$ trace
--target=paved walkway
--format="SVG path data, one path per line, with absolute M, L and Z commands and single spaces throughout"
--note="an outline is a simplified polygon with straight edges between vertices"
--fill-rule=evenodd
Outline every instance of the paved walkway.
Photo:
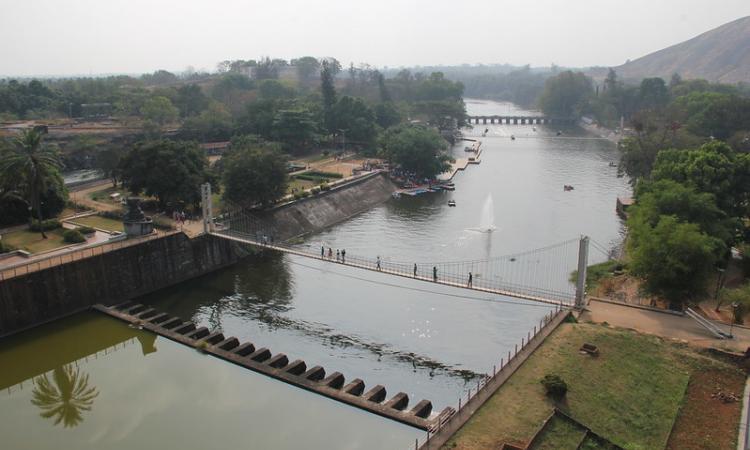
M 738 327 L 733 327 L 732 333 L 736 338 L 723 340 L 714 338 L 710 333 L 699 325 L 692 319 L 686 316 L 682 316 L 597 301 L 591 301 L 587 311 L 581 314 L 581 319 L 588 320 L 598 323 L 606 322 L 611 325 L 619 327 L 633 329 L 641 332 L 687 342 L 694 345 L 705 347 L 715 346 L 744 352 L 750 345 L 750 330 Z M 731 327 L 721 324 L 716 325 L 722 329 L 728 332 Z

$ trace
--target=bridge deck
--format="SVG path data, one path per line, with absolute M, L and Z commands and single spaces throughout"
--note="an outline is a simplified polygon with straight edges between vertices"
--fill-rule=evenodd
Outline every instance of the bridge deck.
M 533 301 L 554 305 L 571 306 L 573 301 L 564 301 L 551 295 L 547 297 L 540 295 L 524 292 L 509 290 L 505 288 L 498 288 L 483 286 L 477 283 L 470 286 L 465 282 L 454 281 L 439 277 L 436 281 L 431 277 L 418 274 L 415 276 L 413 272 L 397 270 L 392 268 L 385 267 L 385 261 L 379 270 L 375 263 L 358 258 L 347 256 L 345 262 L 334 258 L 322 257 L 320 255 L 280 245 L 261 243 L 235 232 L 227 231 L 213 231 L 211 234 L 234 241 L 255 246 L 261 248 L 268 249 L 313 259 L 376 272 L 426 282 L 487 293 Z

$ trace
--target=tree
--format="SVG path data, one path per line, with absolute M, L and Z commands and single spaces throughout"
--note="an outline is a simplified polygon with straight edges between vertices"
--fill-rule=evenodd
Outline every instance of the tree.
M 280 81 L 272 79 L 265 80 L 261 80 L 258 84 L 258 88 L 261 100 L 271 100 L 290 99 L 295 97 L 296 93 L 295 89 Z
M 187 118 L 184 122 L 180 130 L 180 137 L 189 140 L 193 139 L 201 141 L 210 141 L 227 140 L 231 137 L 233 129 L 233 123 L 231 115 L 221 103 L 213 102 L 209 108 L 203 111 L 197 116 Z
M 198 114 L 210 106 L 208 97 L 204 95 L 200 87 L 196 84 L 181 85 L 177 90 L 177 95 L 175 103 L 175 106 L 179 109 L 181 117 L 189 117 Z
M 651 227 L 645 222 L 629 221 L 629 227 L 633 232 L 629 240 L 629 253 L 631 257 L 631 271 L 644 279 L 643 287 L 647 292 L 664 298 L 675 304 L 683 304 L 705 292 L 707 280 L 723 247 L 723 242 L 702 232 L 697 224 L 681 222 L 674 216 L 661 216 L 656 226 Z
M 99 152 L 96 157 L 96 167 L 112 180 L 113 186 L 116 187 L 120 174 L 120 163 L 122 158 L 122 154 L 119 148 L 110 147 L 112 148 L 107 148 Z
M 646 78 L 641 81 L 640 90 L 640 106 L 645 109 L 658 108 L 664 107 L 669 102 L 669 93 L 666 84 L 662 78 L 654 77 L 656 78 Z
M 309 146 L 315 137 L 316 124 L 308 110 L 302 108 L 280 110 L 276 113 L 273 123 L 273 134 L 275 139 L 285 145 L 286 149 L 293 153 L 298 154 Z
M 372 144 L 376 136 L 375 121 L 375 116 L 373 112 L 362 99 L 346 96 L 342 96 L 335 106 L 333 113 L 334 117 L 334 126 L 337 131 L 344 130 L 349 141 L 366 145 Z
M 136 144 L 123 159 L 121 165 L 123 183 L 137 196 L 143 191 L 147 195 L 156 197 L 161 207 L 170 205 L 175 206 L 182 202 L 195 205 L 199 204 L 200 198 L 200 184 L 212 181 L 212 177 L 208 169 L 208 162 L 204 153 L 195 143 L 180 141 L 157 140 Z
M 657 155 L 651 176 L 655 180 L 670 179 L 693 187 L 699 191 L 711 193 L 716 197 L 719 206 L 730 216 L 741 217 L 745 216 L 750 198 L 750 154 L 736 153 L 726 143 L 714 141 L 703 145 L 699 149 L 683 150 L 672 149 L 660 151 Z
M 238 129 L 241 134 L 255 134 L 269 140 L 273 139 L 274 123 L 280 103 L 272 100 L 260 100 L 246 105 L 244 112 L 237 121 Z
M 315 57 L 309 56 L 305 56 L 291 61 L 291 65 L 295 66 L 297 68 L 298 74 L 301 80 L 306 81 L 314 80 L 318 75 L 321 65 L 319 61 Z
M 12 191 L 18 193 L 30 205 L 29 213 L 36 212 L 36 216 L 39 222 L 39 227 L 42 237 L 46 239 L 47 237 L 41 224 L 43 219 L 42 197 L 52 186 L 63 184 L 59 174 L 60 162 L 58 153 L 55 148 L 43 144 L 43 133 L 33 129 L 27 129 L 15 140 L 15 145 L 0 158 L 0 177 L 2 177 L 3 185 L 12 186 Z
M 587 101 L 593 92 L 592 84 L 590 79 L 580 72 L 564 71 L 556 76 L 548 78 L 545 83 L 545 87 L 539 101 L 540 106 L 546 115 L 555 117 L 576 118 L 580 117 L 584 111 Z
M 399 124 L 402 120 L 402 114 L 393 102 L 383 102 L 385 103 L 380 103 L 375 106 L 375 111 L 376 121 L 379 126 L 385 129 Z
M 629 215 L 635 223 L 645 223 L 651 228 L 655 227 L 662 216 L 673 216 L 682 222 L 687 222 L 697 224 L 701 231 L 726 243 L 731 244 L 740 225 L 739 221 L 728 217 L 726 213 L 717 206 L 715 197 L 712 193 L 700 192 L 692 187 L 684 185 L 670 179 L 664 179 L 657 181 L 644 181 L 639 183 L 636 190 L 637 203 L 630 208 Z
M 177 119 L 179 112 L 168 98 L 163 96 L 158 96 L 150 98 L 146 101 L 141 109 L 141 113 L 146 120 L 151 122 L 160 126 L 173 122 Z
M 321 91 L 323 98 L 324 125 L 330 134 L 335 134 L 336 130 L 334 114 L 334 108 L 337 102 L 334 80 L 335 74 L 334 69 L 329 61 L 323 61 L 321 65 L 322 69 L 320 73 L 321 79 Z
M 433 178 L 437 175 L 450 169 L 451 157 L 444 152 L 448 143 L 435 131 L 426 127 L 402 125 L 387 130 L 381 139 L 381 155 L 399 166 L 405 171 L 414 173 L 418 178 Z
M 264 144 L 238 141 L 234 141 L 231 153 L 224 158 L 223 169 L 224 199 L 243 206 L 254 206 L 258 204 L 264 205 L 274 202 L 285 195 L 288 181 L 286 160 L 275 147 Z

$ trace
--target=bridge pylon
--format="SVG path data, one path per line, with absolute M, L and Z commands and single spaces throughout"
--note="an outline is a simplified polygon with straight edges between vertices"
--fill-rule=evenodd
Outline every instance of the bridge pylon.
M 203 220 L 204 233 L 208 234 L 213 231 L 214 227 L 213 221 L 212 200 L 212 192 L 210 183 L 205 183 L 201 185 L 202 222 Z
M 578 263 L 575 298 L 575 302 L 574 306 L 577 310 L 581 310 L 585 308 L 585 297 L 586 281 L 588 260 L 589 240 L 589 236 L 581 236 L 579 243 Z

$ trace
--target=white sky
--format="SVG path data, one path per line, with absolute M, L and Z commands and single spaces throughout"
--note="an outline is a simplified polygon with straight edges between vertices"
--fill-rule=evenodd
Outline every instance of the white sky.
M 287 59 L 304 55 L 337 57 L 345 66 L 351 62 L 385 66 L 493 63 L 576 66 L 613 66 L 679 42 L 727 22 L 750 15 L 750 0 L 368 0 L 0 0 L 0 75 L 52 75 L 150 72 L 161 68 L 180 72 L 188 66 L 213 71 L 217 62 L 226 59 L 256 59 L 265 55 Z

